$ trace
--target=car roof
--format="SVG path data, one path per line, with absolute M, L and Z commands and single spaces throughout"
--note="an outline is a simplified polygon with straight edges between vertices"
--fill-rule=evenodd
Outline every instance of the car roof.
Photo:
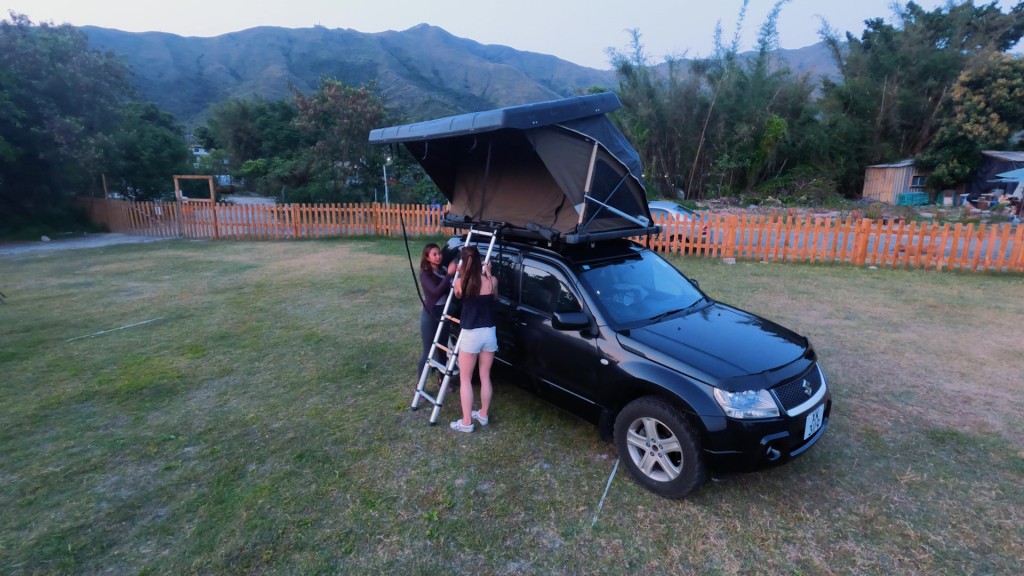
M 648 203 L 649 209 L 654 210 L 662 210 L 692 217 L 698 217 L 695 211 L 680 204 L 670 201 L 652 201 Z
M 674 209 L 687 212 L 692 212 L 692 210 L 676 202 L 672 201 L 667 201 L 660 200 L 656 201 L 651 201 L 648 203 L 649 207 L 653 208 Z

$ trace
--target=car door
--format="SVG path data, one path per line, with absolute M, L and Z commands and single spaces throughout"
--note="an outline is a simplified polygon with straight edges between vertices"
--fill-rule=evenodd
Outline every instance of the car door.
M 574 285 L 567 280 L 568 275 L 558 268 L 550 264 L 526 258 L 522 265 L 520 280 L 520 295 L 515 324 L 515 339 L 518 348 L 520 368 L 535 377 L 538 390 L 572 411 L 588 410 L 594 408 L 591 393 L 597 386 L 599 361 L 596 340 L 589 330 L 560 330 L 553 327 L 552 320 L 554 313 L 584 312 L 583 301 Z
M 499 345 L 499 349 L 496 355 L 498 361 L 511 366 L 518 366 L 520 362 L 521 352 L 515 333 L 515 323 L 518 312 L 517 307 L 519 296 L 518 268 L 519 256 L 518 251 L 510 251 L 503 249 L 497 249 L 491 256 L 492 273 L 498 280 L 498 296 L 495 308 L 495 317 L 496 333 Z

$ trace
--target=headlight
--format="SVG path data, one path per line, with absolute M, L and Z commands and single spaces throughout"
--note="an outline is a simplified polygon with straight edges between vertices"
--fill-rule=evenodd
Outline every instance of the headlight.
M 714 388 L 714 397 L 729 417 L 740 419 L 747 419 L 770 418 L 779 416 L 779 408 L 767 390 L 757 390 L 738 392 L 729 392 L 716 388 Z

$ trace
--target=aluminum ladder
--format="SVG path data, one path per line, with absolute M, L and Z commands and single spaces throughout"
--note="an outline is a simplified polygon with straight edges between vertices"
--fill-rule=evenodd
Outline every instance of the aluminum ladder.
M 445 327 L 454 324 L 459 324 L 460 320 L 450 314 L 453 303 L 456 283 L 460 281 L 462 260 L 460 255 L 457 269 L 438 324 L 427 358 L 418 381 L 411 407 L 412 410 L 417 410 L 422 399 L 434 405 L 429 422 L 432 425 L 436 424 L 452 378 L 460 375 L 457 364 L 462 335 L 461 330 L 454 346 L 448 342 L 440 342 L 442 334 L 450 334 L 450 329 L 446 332 Z M 469 228 L 464 246 L 469 246 L 474 236 L 491 237 L 482 262 L 484 266 L 489 264 L 494 245 L 498 237 L 500 229 L 485 229 Z M 439 370 L 443 376 L 437 395 L 433 397 L 425 388 L 432 368 Z M 435 353 L 440 350 L 447 354 L 447 364 L 435 359 Z

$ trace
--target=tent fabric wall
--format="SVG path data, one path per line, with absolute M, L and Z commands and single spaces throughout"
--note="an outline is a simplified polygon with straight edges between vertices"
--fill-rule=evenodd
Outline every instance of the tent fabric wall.
M 465 156 L 453 182 L 451 197 L 451 214 L 459 218 L 467 218 L 473 221 L 500 221 L 522 229 L 534 224 L 564 232 L 575 227 L 578 219 L 576 211 L 538 157 L 534 154 L 506 146 L 492 148 L 489 164 L 485 145 L 480 147 L 480 152 Z

